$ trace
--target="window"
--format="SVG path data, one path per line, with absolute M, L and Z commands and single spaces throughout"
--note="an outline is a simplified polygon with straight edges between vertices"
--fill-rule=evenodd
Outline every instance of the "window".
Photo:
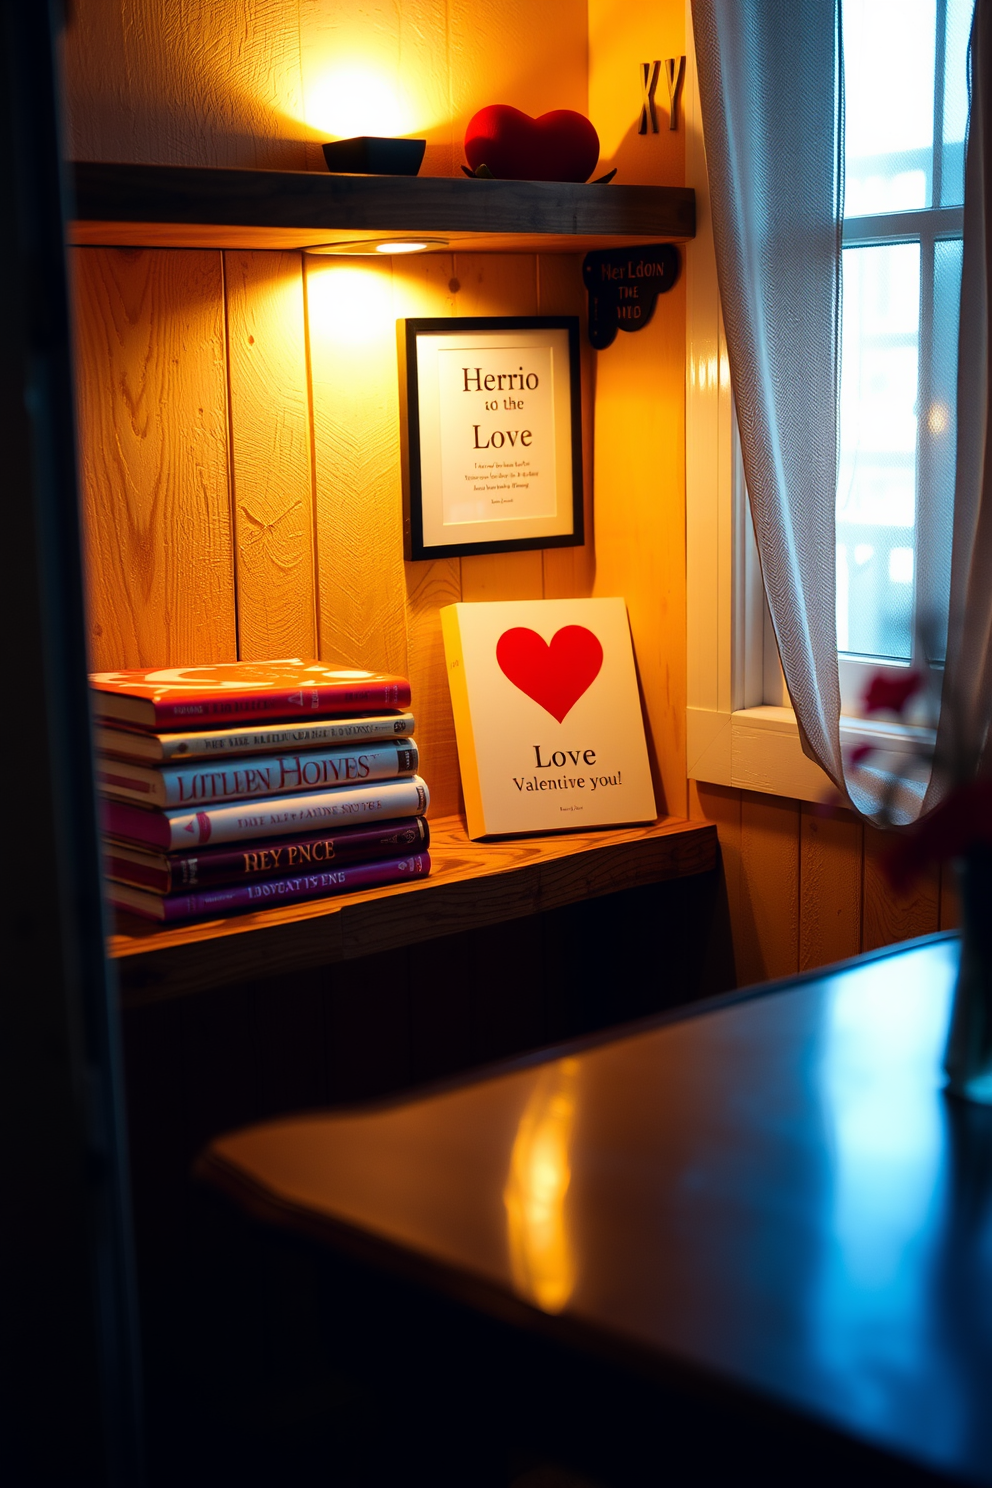
M 842 0 L 845 79 L 845 193 L 840 454 L 837 505 L 837 589 L 838 641 L 845 712 L 856 712 L 866 665 L 910 666 L 919 642 L 917 622 L 945 610 L 949 583 L 955 435 L 954 418 L 967 96 L 967 51 L 973 0 Z M 944 634 L 929 635 L 933 661 L 943 661 Z
M 846 111 L 841 418 L 837 507 L 838 645 L 844 713 L 842 738 L 884 736 L 897 752 L 906 734 L 855 717 L 867 670 L 909 667 L 917 658 L 917 621 L 947 604 L 955 435 L 954 418 L 967 90 L 967 50 L 974 0 L 843 0 Z M 699 234 L 687 253 L 689 357 L 687 378 L 688 756 L 690 778 L 816 800 L 830 787 L 824 776 L 802 753 L 764 605 L 738 455 L 717 290 L 692 43 L 686 85 L 687 181 L 697 189 Z M 930 647 L 934 661 L 942 660 L 942 635 Z

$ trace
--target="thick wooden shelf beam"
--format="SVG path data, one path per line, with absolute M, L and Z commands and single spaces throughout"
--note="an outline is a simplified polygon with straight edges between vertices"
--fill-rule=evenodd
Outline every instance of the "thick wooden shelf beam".
M 444 236 L 460 251 L 575 252 L 647 241 L 692 239 L 695 232 L 695 195 L 689 188 L 475 180 L 466 178 L 344 176 L 318 172 L 285 172 L 88 162 L 74 164 L 76 208 L 69 241 L 83 245 L 297 249 L 352 238 L 416 232 Z
M 460 817 L 432 821 L 432 876 L 425 880 L 182 927 L 157 930 L 129 917 L 108 940 L 108 953 L 116 963 L 124 1006 L 172 998 L 246 980 L 346 961 L 451 934 L 519 918 L 639 885 L 697 874 L 716 867 L 716 831 L 713 825 L 668 817 L 650 826 L 478 843 L 469 841 Z

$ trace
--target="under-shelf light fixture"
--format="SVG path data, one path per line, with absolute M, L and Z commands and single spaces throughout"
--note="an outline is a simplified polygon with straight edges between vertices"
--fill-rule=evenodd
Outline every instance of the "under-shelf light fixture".
M 449 240 L 436 237 L 411 236 L 406 238 L 378 238 L 313 245 L 304 250 L 307 254 L 325 256 L 363 256 L 408 254 L 449 247 Z

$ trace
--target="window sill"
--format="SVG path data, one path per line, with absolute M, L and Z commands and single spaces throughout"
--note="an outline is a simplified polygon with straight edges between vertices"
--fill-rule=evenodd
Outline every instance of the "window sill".
M 812 802 L 824 802 L 836 797 L 835 789 L 825 774 L 803 752 L 793 711 L 788 707 L 762 706 L 729 712 L 693 707 L 687 708 L 687 741 L 688 777 L 693 780 Z M 865 742 L 884 749 L 889 756 L 913 754 L 916 744 L 933 740 L 933 730 L 846 717 L 841 723 L 841 740 L 846 749 Z

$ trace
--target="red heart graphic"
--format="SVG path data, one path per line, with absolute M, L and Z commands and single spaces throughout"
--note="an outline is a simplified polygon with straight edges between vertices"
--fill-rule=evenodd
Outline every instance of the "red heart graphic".
M 571 625 L 558 630 L 548 645 L 533 629 L 519 627 L 506 631 L 499 639 L 496 650 L 497 664 L 510 682 L 537 703 L 560 723 L 597 678 L 603 662 L 603 649 L 597 636 L 583 626 Z
M 600 143 L 596 131 L 588 119 L 572 110 L 554 110 L 535 119 L 508 105 L 496 104 L 482 109 L 469 121 L 464 140 L 466 157 L 473 171 L 483 164 L 498 179 L 571 182 L 583 183 L 588 180 L 599 158 Z

